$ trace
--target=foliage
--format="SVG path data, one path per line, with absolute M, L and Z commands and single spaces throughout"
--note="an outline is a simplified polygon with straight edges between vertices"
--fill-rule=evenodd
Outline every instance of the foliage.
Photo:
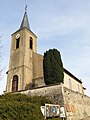
M 44 71 L 44 79 L 46 84 L 62 83 L 63 83 L 64 75 L 63 70 L 64 72 L 63 68 L 63 64 L 61 58 L 60 52 L 56 49 L 50 49 L 50 50 L 45 52 L 44 55 L 43 65 Z
M 41 113 L 40 108 L 40 106 L 45 104 L 46 103 L 50 103 L 52 102 L 48 100 L 44 97 L 32 97 L 21 94 L 8 94 L 0 96 L 0 120 L 44 120 L 44 118 Z
M 46 105 L 44 104 L 46 103 L 53 103 L 49 100 L 48 100 L 44 97 L 38 97 L 34 96 L 34 97 L 23 95 L 25 94 L 7 94 L 5 95 L 1 95 L 0 98 L 0 120 L 44 120 L 44 116 L 43 118 L 40 108 L 40 106 Z M 60 118 L 54 119 L 56 118 L 51 118 L 53 119 L 47 119 L 50 120 L 61 120 Z

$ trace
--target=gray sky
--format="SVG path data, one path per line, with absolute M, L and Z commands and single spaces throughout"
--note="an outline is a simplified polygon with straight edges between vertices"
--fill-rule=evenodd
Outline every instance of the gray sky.
M 0 36 L 2 36 L 2 44 L 4 44 L 4 46 L 2 52 L 3 56 L 1 57 L 3 58 L 2 65 L 4 69 L 3 73 L 3 77 L 4 76 L 2 81 L 0 81 L 0 94 L 5 90 L 6 84 L 6 79 L 7 79 L 5 74 L 8 69 L 9 61 L 9 56 L 11 41 L 11 34 L 17 30 L 20 26 L 22 18 L 24 14 L 24 10 L 25 4 L 26 2 L 28 5 L 28 16 L 31 30 L 38 36 L 38 52 L 42 54 L 47 50 L 51 48 L 55 48 L 59 50 L 61 53 L 64 66 L 64 67 L 77 77 L 80 79 L 82 79 L 84 87 L 88 88 L 87 89 L 86 93 L 90 96 L 90 86 L 89 88 L 90 82 L 90 60 L 89 62 L 90 54 L 90 4 L 90 0 L 6 0 L 0 0 Z

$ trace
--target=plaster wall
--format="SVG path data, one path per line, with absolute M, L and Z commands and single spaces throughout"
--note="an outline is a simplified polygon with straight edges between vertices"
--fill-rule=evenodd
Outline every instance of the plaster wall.
M 82 87 L 82 83 L 80 83 L 73 78 L 64 72 L 64 87 L 66 87 L 74 91 L 76 91 L 82 93 L 83 94 L 83 87 Z M 70 82 L 71 81 L 71 83 Z M 71 84 L 71 85 L 70 84 Z M 71 87 L 70 87 L 71 86 Z
M 39 54 L 35 53 L 33 53 L 33 79 L 35 79 L 43 77 L 43 56 Z

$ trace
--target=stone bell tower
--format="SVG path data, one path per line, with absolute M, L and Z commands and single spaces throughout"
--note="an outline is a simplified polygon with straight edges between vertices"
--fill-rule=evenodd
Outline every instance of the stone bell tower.
M 20 28 L 14 33 L 10 36 L 12 36 L 11 47 L 10 53 L 9 70 L 7 72 L 7 80 L 6 93 L 9 92 L 15 92 L 21 90 L 25 90 L 27 88 L 28 84 L 32 84 L 33 74 L 33 53 L 36 53 L 37 51 L 37 37 L 30 29 L 29 23 L 28 20 L 27 12 L 27 8 L 26 6 L 25 11 L 21 24 Z

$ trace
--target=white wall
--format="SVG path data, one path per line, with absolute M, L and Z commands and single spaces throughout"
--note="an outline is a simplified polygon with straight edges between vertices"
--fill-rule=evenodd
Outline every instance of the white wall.
M 75 91 L 79 92 L 83 94 L 84 91 L 83 90 L 82 83 L 80 83 L 66 73 L 64 71 L 64 87 L 66 87 L 74 91 Z

